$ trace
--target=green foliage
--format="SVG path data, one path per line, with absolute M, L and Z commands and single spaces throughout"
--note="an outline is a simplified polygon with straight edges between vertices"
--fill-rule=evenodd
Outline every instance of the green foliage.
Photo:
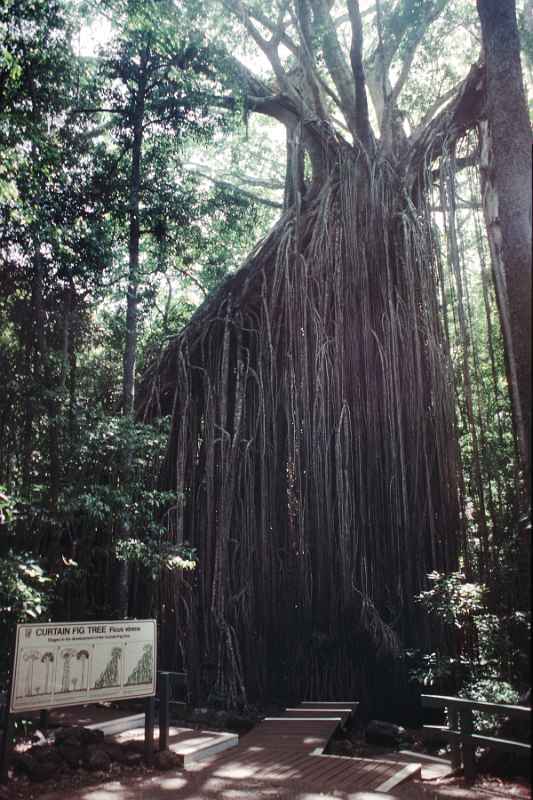
M 189 571 L 195 569 L 197 563 L 195 549 L 180 545 L 174 545 L 169 542 L 152 540 L 144 541 L 137 539 L 131 538 L 118 541 L 115 546 L 115 552 L 118 559 L 140 563 L 149 570 L 154 580 L 158 578 L 161 570 L 176 571 L 184 570 Z
M 479 615 L 483 608 L 483 601 L 486 590 L 484 586 L 466 581 L 465 576 L 461 573 L 442 574 L 435 571 L 427 575 L 428 579 L 432 585 L 431 588 L 419 594 L 416 599 L 428 613 L 436 615 L 443 621 L 460 629 Z
M 496 676 L 487 678 L 481 678 L 474 680 L 467 681 L 461 691 L 460 696 L 477 701 L 507 704 L 516 704 L 518 700 L 519 694 L 516 689 L 507 682 L 503 681 Z
M 0 166 L 0 382 L 0 479 L 10 490 L 0 495 L 0 524 L 9 522 L 9 546 L 2 549 L 10 588 L 5 607 L 41 610 L 51 586 L 25 576 L 21 567 L 30 558 L 58 578 L 46 613 L 62 618 L 112 614 L 113 565 L 118 557 L 132 561 L 133 602 L 143 611 L 143 579 L 153 580 L 159 570 L 192 569 L 195 553 L 168 544 L 165 511 L 177 498 L 156 488 L 168 436 L 168 419 L 149 427 L 119 417 L 127 269 L 130 159 L 132 120 L 144 61 L 150 84 L 146 99 L 140 204 L 141 231 L 138 370 L 156 357 L 162 342 L 185 323 L 200 300 L 237 261 L 256 238 L 257 213 L 251 201 L 202 181 L 182 169 L 186 149 L 207 147 L 215 132 L 222 137 L 241 123 L 238 115 L 210 101 L 223 93 L 222 57 L 200 31 L 204 10 L 167 2 L 109 2 L 82 4 L 65 1 L 21 3 L 9 0 L 0 7 L 0 145 L 6 155 Z M 101 11 L 112 15 L 109 43 L 94 57 L 78 57 L 78 33 L 98 19 Z M 132 457 L 127 481 L 122 479 L 125 453 Z M 126 519 L 129 534 L 122 544 L 117 533 Z M 12 489 L 17 495 L 17 516 L 13 517 Z
M 12 547 L 5 548 L 5 541 L 12 537 L 12 530 L 16 517 L 16 502 L 4 492 L 0 492 L 0 534 L 3 538 L 0 560 L 0 640 L 4 642 L 0 655 L 0 675 L 4 676 L 9 666 L 16 623 L 33 622 L 47 613 L 49 609 L 56 577 L 48 575 L 43 568 L 42 563 L 29 552 L 15 552 Z
M 495 671 L 485 678 L 474 675 L 466 681 L 458 696 L 477 701 L 506 704 L 517 704 L 519 697 L 519 692 L 509 682 L 502 680 L 500 675 Z M 475 730 L 482 734 L 493 735 L 497 733 L 502 720 L 501 716 L 474 711 L 473 713 Z
M 430 687 L 433 691 L 457 692 L 457 686 L 461 684 L 464 675 L 468 672 L 470 665 L 469 659 L 463 658 L 455 658 L 441 654 L 437 652 L 423 653 L 419 650 L 406 650 L 405 655 L 410 677 L 425 690 Z
M 31 621 L 43 615 L 48 605 L 47 589 L 54 579 L 47 576 L 42 568 L 34 558 L 28 553 L 21 553 L 15 554 L 10 550 L 5 558 L 0 559 L 0 612 L 2 616 L 2 625 Z
M 6 487 L 0 485 L 0 527 L 12 521 L 15 511 L 15 501 L 7 493 Z
M 487 587 L 467 581 L 462 573 L 440 574 L 435 572 L 428 575 L 432 587 L 418 595 L 417 600 L 422 607 L 433 619 L 437 619 L 455 632 L 454 639 L 457 649 L 455 655 L 433 652 L 428 654 L 412 651 L 406 654 L 411 666 L 411 677 L 425 687 L 448 692 L 458 692 L 461 696 L 493 702 L 515 702 L 518 696 L 516 687 L 523 680 L 522 648 L 516 644 L 527 636 L 530 615 L 519 611 L 492 613 L 489 608 Z M 488 725 L 494 725 L 494 720 L 489 720 Z
M 24 521 L 27 511 L 25 504 L 5 492 L 5 487 L 0 486 L 0 627 L 0 638 L 5 644 L 0 655 L 0 675 L 4 675 L 9 666 L 16 624 L 34 621 L 48 614 L 53 600 L 57 576 L 46 571 L 43 566 L 43 560 L 35 557 L 33 553 L 15 548 L 16 542 L 15 529 L 20 520 Z
M 76 446 L 71 454 L 71 480 L 64 488 L 59 503 L 58 517 L 61 525 L 70 531 L 71 552 L 80 555 L 74 559 L 86 572 L 86 580 L 92 570 L 91 551 L 96 546 L 97 552 L 113 547 L 114 538 L 123 518 L 127 515 L 131 537 L 128 542 L 137 542 L 144 553 L 150 552 L 154 558 L 166 530 L 161 518 L 164 511 L 175 499 L 173 493 L 158 491 L 155 485 L 160 464 L 165 451 L 169 425 L 168 419 L 163 419 L 152 425 L 140 425 L 127 418 L 109 416 L 89 411 L 85 415 Z M 121 482 L 121 464 L 125 450 L 130 454 L 131 468 L 127 483 Z M 136 549 L 119 548 L 120 557 L 136 558 Z M 137 557 L 138 561 L 154 569 L 155 561 Z

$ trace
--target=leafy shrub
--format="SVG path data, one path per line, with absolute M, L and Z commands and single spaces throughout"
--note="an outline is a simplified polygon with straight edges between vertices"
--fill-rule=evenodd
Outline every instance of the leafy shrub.
M 502 680 L 494 670 L 492 675 L 484 677 L 474 674 L 465 683 L 458 695 L 476 701 L 507 704 L 516 704 L 520 693 L 509 683 Z M 481 733 L 492 734 L 497 732 L 501 721 L 500 716 L 474 711 L 474 728 Z
M 38 561 L 30 553 L 24 552 L 15 553 L 11 548 L 0 559 L 0 640 L 6 644 L 0 651 L 0 671 L 5 679 L 9 662 L 16 624 L 36 620 L 47 611 L 54 582 L 54 578 L 47 575 Z M 8 534 L 9 528 L 16 516 L 15 500 L 7 494 L 4 487 L 0 487 L 0 532 Z
M 116 542 L 115 551 L 117 559 L 140 563 L 150 571 L 154 580 L 158 577 L 160 570 L 165 568 L 169 571 L 184 570 L 193 570 L 196 566 L 196 554 L 194 549 L 183 545 L 175 545 L 169 542 L 159 542 L 153 539 L 146 541 L 130 538 Z
M 0 612 L 2 619 L 2 625 L 29 622 L 41 616 L 47 608 L 48 600 L 48 594 L 53 578 L 47 576 L 42 568 L 34 558 L 28 553 L 15 554 L 10 550 L 5 558 L 0 558 Z
M 425 609 L 429 613 L 437 615 L 441 620 L 460 629 L 466 623 L 471 622 L 474 616 L 482 612 L 484 605 L 484 599 L 486 592 L 486 586 L 466 581 L 465 576 L 459 572 L 446 574 L 435 571 L 428 574 L 428 579 L 433 584 L 430 589 L 420 593 L 416 599 Z
M 517 666 L 521 653 L 514 643 L 517 639 L 516 632 L 529 625 L 529 615 L 520 611 L 498 614 L 491 612 L 487 605 L 487 588 L 483 585 L 467 581 L 464 575 L 459 572 L 448 574 L 433 572 L 427 576 L 432 585 L 429 589 L 419 594 L 416 600 L 429 614 L 443 622 L 454 634 L 457 650 L 453 656 L 437 653 L 421 653 L 417 651 L 410 651 L 406 654 L 411 664 L 410 676 L 423 686 L 451 693 L 456 693 L 466 698 L 490 702 L 515 703 L 519 694 L 514 686 L 518 680 Z M 480 730 L 494 730 L 495 720 L 479 715 Z

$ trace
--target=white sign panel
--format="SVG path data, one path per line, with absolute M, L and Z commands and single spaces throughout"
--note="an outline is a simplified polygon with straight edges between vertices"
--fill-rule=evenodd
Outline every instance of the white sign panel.
M 89 703 L 114 699 L 127 699 L 156 695 L 156 637 L 157 629 L 155 620 L 121 620 L 119 621 L 47 623 L 25 624 L 18 625 L 11 695 L 10 712 L 18 712 Z

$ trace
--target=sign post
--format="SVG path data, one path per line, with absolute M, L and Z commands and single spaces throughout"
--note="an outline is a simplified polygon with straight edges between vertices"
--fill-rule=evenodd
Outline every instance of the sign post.
M 13 719 L 9 711 L 8 706 L 5 707 L 5 716 L 3 729 L 2 746 L 0 757 L 0 783 L 5 784 L 8 780 L 8 775 L 9 755 L 11 744 L 11 740 L 13 729 Z
M 170 677 L 170 672 L 160 672 L 159 675 L 160 690 L 159 695 L 159 747 L 160 751 L 166 750 L 168 746 L 169 723 Z
M 146 699 L 145 718 L 145 759 L 148 764 L 151 764 L 153 760 L 154 724 L 155 716 L 155 700 L 153 696 Z
M 0 753 L 0 784 L 4 784 L 8 782 L 8 776 L 9 756 L 11 745 L 11 740 L 13 733 L 13 718 L 10 712 L 10 700 L 12 692 L 15 659 L 15 655 L 11 654 L 11 668 L 8 674 L 9 675 L 7 687 L 6 702 L 3 711 L 2 745 Z

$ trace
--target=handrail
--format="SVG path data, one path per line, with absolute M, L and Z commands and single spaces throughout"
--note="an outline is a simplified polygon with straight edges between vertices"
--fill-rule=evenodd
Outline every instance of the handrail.
M 489 712 L 503 713 L 510 716 L 512 715 L 516 716 L 529 715 L 531 711 L 530 707 L 525 706 L 490 703 L 483 701 L 476 701 L 452 696 L 430 695 L 420 695 L 423 699 L 423 704 L 427 707 L 442 707 L 444 704 L 448 706 L 453 705 L 459 707 L 468 707 L 477 710 Z
M 451 742 L 451 756 L 452 766 L 455 770 L 460 767 L 462 761 L 465 780 L 473 781 L 475 777 L 475 746 L 478 744 L 514 752 L 531 753 L 531 745 L 527 743 L 476 734 L 473 728 L 473 718 L 472 711 L 476 710 L 487 713 L 498 713 L 516 717 L 530 717 L 531 711 L 530 707 L 522 706 L 490 703 L 451 696 L 431 695 L 423 694 L 421 698 L 422 706 L 432 708 L 438 707 L 446 709 L 448 718 L 448 726 L 440 726 L 428 725 L 422 727 L 439 731 Z

